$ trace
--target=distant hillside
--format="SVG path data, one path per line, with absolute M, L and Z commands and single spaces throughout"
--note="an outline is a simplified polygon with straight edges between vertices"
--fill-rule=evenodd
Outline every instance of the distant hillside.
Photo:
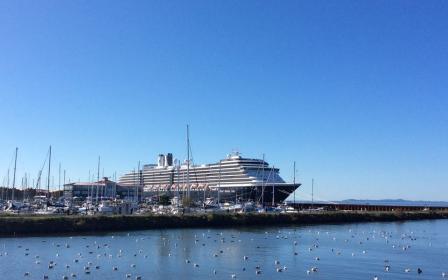
M 314 203 L 321 203 L 326 204 L 324 203 L 333 204 L 331 203 L 352 204 L 383 205 L 404 206 L 419 206 L 444 207 L 448 207 L 448 202 L 444 201 L 415 201 L 399 199 L 393 199 L 371 200 L 348 199 L 346 199 L 348 200 L 334 201 L 314 201 Z M 310 203 L 311 201 L 296 200 L 299 203 Z
M 423 206 L 444 207 L 448 207 L 448 202 L 444 201 L 415 201 L 399 199 L 394 199 L 372 200 L 365 200 L 351 199 L 347 199 L 349 200 L 344 200 L 340 201 L 341 203 L 354 204 L 362 204 L 383 205 L 387 205 L 408 206 Z

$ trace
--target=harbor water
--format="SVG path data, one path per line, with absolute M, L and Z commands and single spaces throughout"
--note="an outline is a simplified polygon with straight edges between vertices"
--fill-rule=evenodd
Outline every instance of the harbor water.
M 105 233 L 97 235 L 0 238 L 0 279 L 81 279 L 284 279 L 375 279 L 443 279 L 442 273 L 446 271 L 448 277 L 448 220 L 353 224 L 223 229 L 179 229 Z

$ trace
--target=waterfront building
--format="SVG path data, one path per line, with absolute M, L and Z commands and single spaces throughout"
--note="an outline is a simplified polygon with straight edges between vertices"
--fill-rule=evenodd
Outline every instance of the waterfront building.
M 143 188 L 138 186 L 122 185 L 110 180 L 105 176 L 102 180 L 95 182 L 77 182 L 69 183 L 64 185 L 64 197 L 67 199 L 73 199 L 75 198 L 83 200 L 87 199 L 87 197 L 91 197 L 93 199 L 99 199 L 103 198 L 112 199 L 117 198 L 131 200 L 135 200 L 138 195 L 138 201 L 141 201 Z

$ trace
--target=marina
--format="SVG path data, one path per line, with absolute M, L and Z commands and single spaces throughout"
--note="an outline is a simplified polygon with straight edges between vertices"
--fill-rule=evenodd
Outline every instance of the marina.
M 238 152 L 231 153 L 224 159 L 216 163 L 195 165 L 190 158 L 189 128 L 187 125 L 187 159 L 181 164 L 171 153 L 159 154 L 157 164 L 146 164 L 131 172 L 123 175 L 115 182 L 106 177 L 100 178 L 99 174 L 101 158 L 98 156 L 97 179 L 87 182 L 65 182 L 65 169 L 61 191 L 61 167 L 59 163 L 59 191 L 50 188 L 52 149 L 51 145 L 35 181 L 31 187 L 28 186 L 28 177 L 22 180 L 22 189 L 16 189 L 15 184 L 18 148 L 15 149 L 12 187 L 9 184 L 9 168 L 7 174 L 6 186 L 1 186 L 0 213 L 15 214 L 56 215 L 60 214 L 103 215 L 158 214 L 179 214 L 199 212 L 220 212 L 235 213 L 258 212 L 262 213 L 271 212 L 298 213 L 295 209 L 287 205 L 285 200 L 299 188 L 301 184 L 295 182 L 287 183 L 280 176 L 280 169 L 270 166 L 264 159 L 245 158 Z M 46 189 L 42 189 L 42 180 L 44 169 L 47 169 Z M 92 178 L 89 170 L 89 178 Z

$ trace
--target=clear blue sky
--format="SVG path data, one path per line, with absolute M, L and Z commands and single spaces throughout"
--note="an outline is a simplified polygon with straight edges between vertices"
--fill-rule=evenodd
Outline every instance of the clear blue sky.
M 235 148 L 250 157 L 261 157 L 264 152 L 268 162 L 281 168 L 281 175 L 288 180 L 292 180 L 293 160 L 297 161 L 298 179 L 304 184 L 297 197 L 309 199 L 311 177 L 315 178 L 317 198 L 332 200 L 350 198 L 391 198 L 448 200 L 448 1 L 102 1 L 15 1 L 0 1 L 0 184 L 11 163 L 15 146 L 19 147 L 18 182 L 26 171 L 35 178 L 49 146 L 53 145 L 53 171 L 60 161 L 72 180 L 87 180 L 89 171 L 96 168 L 97 156 L 101 155 L 105 174 L 122 173 L 137 167 L 137 161 L 153 162 L 159 153 L 173 152 L 176 157 L 185 159 L 185 124 L 190 123 L 193 155 L 196 163 L 215 162 Z

